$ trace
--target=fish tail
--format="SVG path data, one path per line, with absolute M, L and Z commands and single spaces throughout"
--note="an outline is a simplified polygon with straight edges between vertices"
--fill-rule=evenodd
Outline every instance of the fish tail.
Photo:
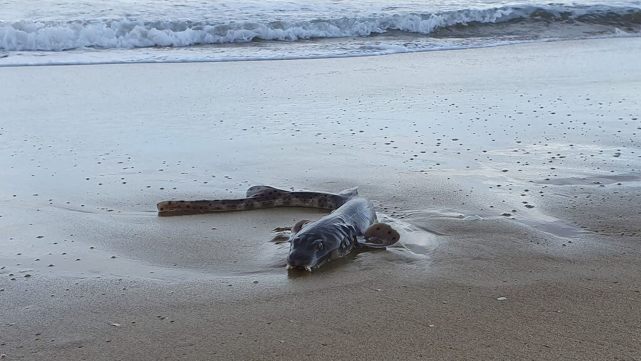
M 222 212 L 239 211 L 260 208 L 268 208 L 266 204 L 264 205 L 252 199 L 231 199 L 227 200 L 206 200 L 184 201 L 165 201 L 157 203 L 158 215 L 161 216 L 173 216 L 198 214 Z
M 335 194 L 319 192 L 292 192 L 267 186 L 253 186 L 247 192 L 247 198 L 237 199 L 216 200 L 172 201 L 165 201 L 157 203 L 158 216 L 172 216 L 224 212 L 281 207 L 303 207 L 329 210 L 333 210 L 339 207 L 351 198 L 357 196 L 357 190 L 354 188 L 344 191 L 339 194 Z

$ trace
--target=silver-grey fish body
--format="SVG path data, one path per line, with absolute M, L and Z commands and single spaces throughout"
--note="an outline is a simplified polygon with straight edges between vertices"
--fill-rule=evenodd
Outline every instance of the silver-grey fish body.
M 363 198 L 359 198 L 356 189 L 350 189 L 337 194 L 318 192 L 303 192 L 287 191 L 265 186 L 255 186 L 248 189 L 246 198 L 238 199 L 183 201 L 166 201 L 158 203 L 158 215 L 168 216 L 218 212 L 224 212 L 279 207 L 305 207 L 332 210 L 331 213 L 313 222 L 302 220 L 293 227 L 290 239 L 290 251 L 287 260 L 288 267 L 303 269 L 310 271 L 333 259 L 343 257 L 357 248 L 383 248 L 398 241 L 400 235 L 388 225 L 377 222 L 376 213 L 371 202 Z
M 358 246 L 357 239 L 363 237 L 367 229 L 377 221 L 376 213 L 371 202 L 363 198 L 352 198 L 328 215 L 306 225 L 297 233 L 292 235 L 290 239 L 290 251 L 287 261 L 289 268 L 298 268 L 310 270 L 316 268 L 333 259 L 342 257 L 348 254 Z

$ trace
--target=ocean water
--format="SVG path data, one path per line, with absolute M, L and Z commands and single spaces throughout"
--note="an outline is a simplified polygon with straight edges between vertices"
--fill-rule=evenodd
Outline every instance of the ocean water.
M 254 60 L 357 56 L 503 45 L 510 43 L 603 37 L 641 36 L 641 1 L 559 1 L 552 3 L 543 1 L 451 0 L 395 1 L 371 0 L 70 0 L 0 0 L 0 66 L 142 62 L 177 62 Z

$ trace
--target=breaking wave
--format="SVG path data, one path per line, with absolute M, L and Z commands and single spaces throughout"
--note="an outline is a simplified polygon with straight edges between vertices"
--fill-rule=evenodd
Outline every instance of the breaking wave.
M 629 7 L 600 5 L 590 6 L 546 5 L 542 6 L 508 6 L 485 9 L 470 9 L 429 13 L 408 13 L 373 15 L 364 17 L 322 18 L 292 21 L 238 22 L 221 23 L 202 21 L 170 20 L 144 21 L 130 18 L 102 20 L 0 22 L 0 50 L 11 51 L 60 51 L 85 48 L 104 49 L 125 49 L 155 47 L 184 47 L 213 44 L 227 44 L 263 41 L 283 41 L 292 42 L 311 39 L 352 37 L 367 37 L 389 33 L 403 33 L 407 35 L 441 37 L 454 36 L 463 38 L 472 37 L 510 35 L 510 25 L 517 24 L 520 29 L 533 30 L 528 25 L 558 28 L 560 35 L 564 26 L 582 26 L 594 28 L 585 32 L 621 34 L 637 33 L 641 27 L 641 7 Z M 537 37 L 536 31 L 531 31 L 531 37 Z

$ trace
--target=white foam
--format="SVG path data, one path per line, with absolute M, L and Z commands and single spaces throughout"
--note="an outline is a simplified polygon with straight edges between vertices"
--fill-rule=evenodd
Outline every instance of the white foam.
M 83 48 L 109 49 L 114 48 L 172 47 L 182 47 L 207 44 L 245 43 L 257 40 L 282 41 L 293 41 L 319 38 L 364 37 L 394 31 L 415 34 L 430 34 L 439 29 L 459 25 L 504 23 L 511 20 L 535 17 L 543 10 L 549 16 L 562 18 L 561 13 L 568 13 L 575 17 L 589 14 L 624 13 L 632 9 L 602 6 L 580 7 L 550 5 L 546 6 L 501 7 L 485 9 L 468 9 L 429 13 L 405 13 L 333 18 L 313 18 L 294 21 L 267 20 L 260 22 L 237 22 L 172 20 L 164 21 L 146 21 L 131 19 L 69 21 L 37 21 L 25 20 L 14 22 L 0 22 L 0 50 L 17 51 L 58 51 Z
M 278 42 L 263 43 L 258 46 L 214 46 L 171 48 L 148 48 L 99 50 L 93 49 L 81 49 L 58 52 L 40 52 L 36 51 L 18 52 L 13 52 L 6 58 L 0 60 L 0 66 L 65 65 L 135 63 L 199 62 L 247 61 L 349 57 L 384 55 L 400 53 L 457 49 L 476 47 L 482 47 L 511 44 L 517 42 L 460 41 L 444 40 L 432 41 L 428 39 L 415 40 L 409 43 L 402 39 L 386 39 L 384 43 L 378 41 L 369 45 L 367 40 L 361 41 L 357 39 L 332 39 L 317 42 L 278 43 Z

